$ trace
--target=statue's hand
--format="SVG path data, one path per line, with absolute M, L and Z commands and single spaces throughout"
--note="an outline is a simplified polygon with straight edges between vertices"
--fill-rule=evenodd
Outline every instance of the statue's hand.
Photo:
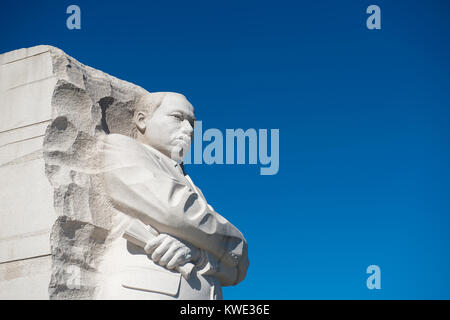
M 173 269 L 188 262 L 194 262 L 200 257 L 200 250 L 188 244 L 183 242 L 172 236 L 162 233 L 147 243 L 144 249 L 148 255 L 151 255 L 151 259 L 156 263 L 169 269 Z

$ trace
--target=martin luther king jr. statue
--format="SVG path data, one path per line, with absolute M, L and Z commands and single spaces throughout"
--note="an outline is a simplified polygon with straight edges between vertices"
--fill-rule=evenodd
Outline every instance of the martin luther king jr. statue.
M 195 118 L 194 109 L 190 102 L 180 93 L 145 93 L 135 100 L 133 137 L 117 134 L 105 134 L 103 146 L 103 168 L 101 175 L 103 188 L 115 213 L 112 217 L 111 241 L 108 245 L 99 268 L 101 272 L 101 281 L 96 295 L 96 299 L 222 299 L 221 287 L 238 284 L 244 279 L 249 265 L 246 240 L 238 229 L 209 205 L 203 194 L 186 173 L 181 161 L 191 142 Z M 149 237 L 135 241 L 136 235 L 132 233 L 148 233 Z

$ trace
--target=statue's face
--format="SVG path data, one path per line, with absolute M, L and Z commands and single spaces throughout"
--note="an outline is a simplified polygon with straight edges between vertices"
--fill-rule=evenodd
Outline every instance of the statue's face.
M 144 131 L 142 142 L 151 146 L 172 159 L 176 161 L 181 161 L 190 146 L 192 140 L 194 123 L 195 118 L 194 113 L 194 108 L 183 95 L 173 94 L 168 94 L 163 100 L 162 104 L 157 108 L 151 117 L 146 117 L 143 119 Z

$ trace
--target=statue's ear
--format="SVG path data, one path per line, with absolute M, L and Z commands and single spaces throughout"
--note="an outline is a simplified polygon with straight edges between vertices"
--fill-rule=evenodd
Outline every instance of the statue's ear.
M 137 112 L 134 118 L 134 121 L 138 130 L 142 133 L 140 134 L 144 134 L 146 127 L 145 118 L 146 120 L 146 113 L 145 113 L 141 111 Z

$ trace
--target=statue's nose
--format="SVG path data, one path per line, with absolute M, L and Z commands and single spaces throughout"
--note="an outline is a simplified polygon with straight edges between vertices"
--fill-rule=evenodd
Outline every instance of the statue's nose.
M 186 119 L 183 122 L 183 130 L 185 130 L 186 134 L 190 135 L 188 136 L 192 135 L 193 131 L 193 128 L 190 122 Z

